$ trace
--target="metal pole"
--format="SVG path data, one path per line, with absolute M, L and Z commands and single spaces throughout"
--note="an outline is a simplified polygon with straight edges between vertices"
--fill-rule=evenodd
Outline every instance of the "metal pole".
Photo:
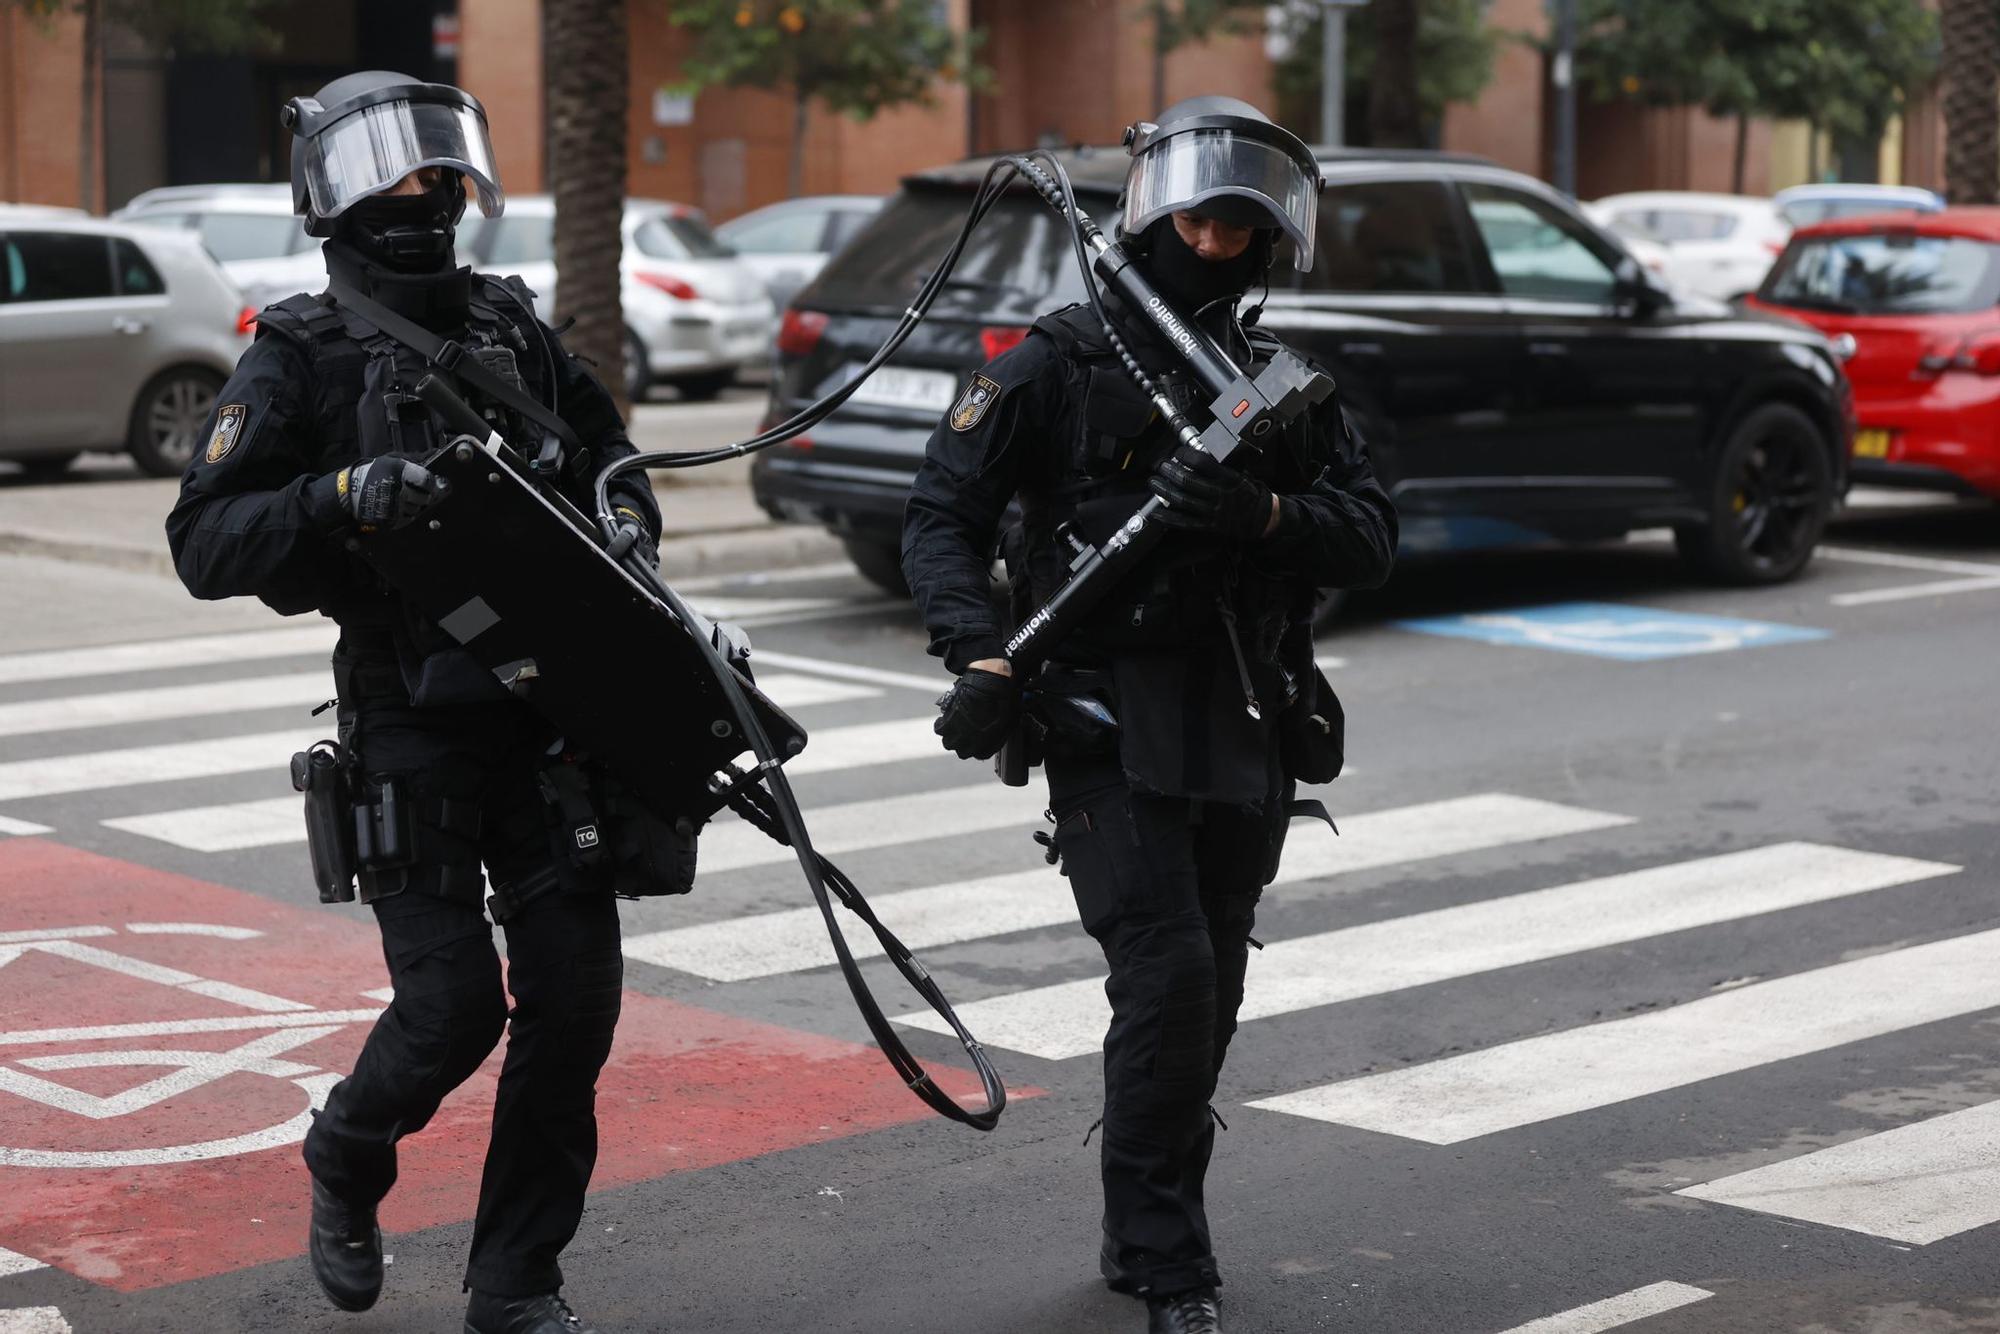
M 1557 100 L 1557 121 L 1554 170 L 1556 187 L 1573 198 L 1576 192 L 1577 146 L 1577 107 L 1574 68 L 1576 37 L 1576 0 L 1555 0 L 1557 47 L 1552 74 Z
M 1321 139 L 1324 144 L 1334 147 L 1342 146 L 1345 140 L 1344 119 L 1346 28 L 1350 0 L 1323 0 L 1322 98 Z

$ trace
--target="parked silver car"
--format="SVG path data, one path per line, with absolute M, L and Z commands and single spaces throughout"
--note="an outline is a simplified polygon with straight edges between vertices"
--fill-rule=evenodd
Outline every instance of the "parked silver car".
M 782 310 L 818 273 L 828 260 L 869 223 L 885 202 L 882 196 L 856 195 L 826 195 L 786 200 L 746 213 L 716 228 L 717 237 L 736 251 L 762 277 L 776 305 Z
M 191 229 L 257 310 L 297 293 L 315 293 L 323 290 L 327 278 L 318 238 L 308 237 L 294 213 L 289 185 L 227 184 L 160 188 L 142 193 L 113 215 L 115 219 Z
M 700 212 L 684 205 L 633 198 L 624 205 L 621 301 L 627 330 L 626 389 L 633 402 L 641 401 L 651 382 L 668 383 L 692 399 L 712 398 L 734 380 L 739 370 L 767 358 L 775 325 L 775 307 L 756 274 L 709 230 Z M 470 213 L 459 226 L 458 259 L 486 271 L 522 277 L 537 294 L 537 313 L 550 320 L 555 310 L 554 205 L 549 196 L 509 197 L 504 215 L 491 221 Z
M 70 211 L 0 205 L 0 454 L 35 471 L 57 472 L 85 450 L 127 450 L 145 472 L 170 477 L 183 471 L 201 441 L 218 391 L 249 342 L 254 311 L 192 234 L 98 220 Z

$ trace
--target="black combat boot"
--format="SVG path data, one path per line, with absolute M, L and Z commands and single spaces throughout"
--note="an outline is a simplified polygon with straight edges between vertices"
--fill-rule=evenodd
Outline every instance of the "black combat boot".
M 374 1305 L 382 1288 L 384 1270 L 382 1240 L 374 1207 L 350 1207 L 314 1179 L 312 1186 L 309 1255 L 314 1276 L 330 1300 L 340 1309 L 351 1312 L 365 1311 Z
M 1147 1302 L 1149 1313 L 1149 1334 L 1220 1334 L 1219 1313 L 1215 1289 L 1199 1288 L 1168 1297 L 1148 1297 Z
M 556 1292 L 524 1297 L 501 1297 L 474 1290 L 468 1303 L 463 1334 L 595 1334 Z

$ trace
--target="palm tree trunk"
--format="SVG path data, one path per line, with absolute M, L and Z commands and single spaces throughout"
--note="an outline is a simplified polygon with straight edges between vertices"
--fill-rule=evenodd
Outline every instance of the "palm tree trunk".
M 1375 0 L 1371 7 L 1377 42 L 1377 62 L 1370 78 L 1368 121 L 1370 146 L 1383 148 L 1418 148 L 1423 146 L 1422 113 L 1418 90 L 1418 63 L 1417 50 L 1421 0 Z
M 1739 195 L 1745 192 L 1747 169 L 1748 144 L 1750 133 L 1750 117 L 1747 111 L 1738 113 L 1736 126 L 1732 178 L 1732 192 Z
M 1948 197 L 1953 204 L 2000 204 L 2000 8 L 1991 0 L 1942 0 L 1942 60 L 1943 106 L 1946 125 L 1946 176 Z
M 102 0 L 84 0 L 80 6 L 82 18 L 82 40 L 81 103 L 79 121 L 79 206 L 87 213 L 99 212 L 98 190 L 99 162 L 98 146 L 100 114 L 103 101 L 101 89 L 101 22 Z
M 557 319 L 575 319 L 565 341 L 572 351 L 592 364 L 625 412 L 629 407 L 624 392 L 624 328 L 620 296 L 623 203 L 627 177 L 627 119 L 629 104 L 626 0 L 545 0 L 543 7 L 543 57 L 550 187 L 555 206 L 554 248 L 557 277 Z
M 794 122 L 791 151 L 788 167 L 788 198 L 798 198 L 803 192 L 803 168 L 810 109 L 811 95 L 803 89 L 795 89 Z

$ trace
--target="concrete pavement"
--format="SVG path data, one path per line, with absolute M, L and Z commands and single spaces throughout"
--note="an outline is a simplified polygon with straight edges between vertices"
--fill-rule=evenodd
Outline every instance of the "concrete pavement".
M 53 483 L 30 485 L 19 475 L 0 476 L 0 553 L 85 562 L 138 573 L 173 575 L 162 526 L 177 491 L 176 481 L 140 477 L 133 468 L 107 461 L 101 466 L 81 468 Z M 750 498 L 747 459 L 699 468 L 651 474 L 663 514 L 662 567 L 679 577 L 730 569 L 783 568 L 838 558 L 840 545 L 820 529 L 772 522 Z M 713 404 L 644 404 L 635 411 L 630 434 L 641 450 L 691 450 L 721 446 L 752 434 L 762 413 L 762 398 L 741 390 L 737 396 Z

